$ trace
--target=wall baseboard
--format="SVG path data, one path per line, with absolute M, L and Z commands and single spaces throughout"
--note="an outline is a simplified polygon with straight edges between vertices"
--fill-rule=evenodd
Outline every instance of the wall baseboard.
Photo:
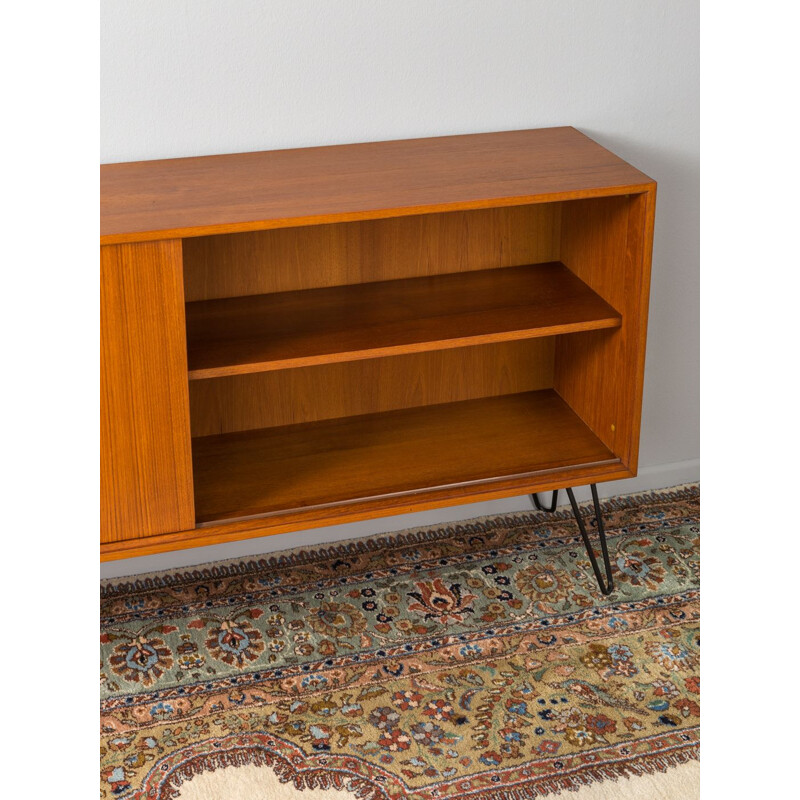
M 101 563 L 101 579 L 123 577 L 161 570 L 194 566 L 213 561 L 238 558 L 245 558 L 304 545 L 315 545 L 401 530 L 407 528 L 431 526 L 487 515 L 531 510 L 532 504 L 528 496 L 522 496 L 457 506 L 321 528 L 154 555 Z M 598 484 L 598 493 L 601 498 L 617 496 L 700 481 L 700 460 L 692 460 L 640 468 L 637 478 Z M 591 499 L 588 487 L 580 487 L 575 490 L 576 499 L 581 502 Z M 560 493 L 560 506 L 568 501 L 565 493 Z M 549 503 L 549 493 L 542 499 Z

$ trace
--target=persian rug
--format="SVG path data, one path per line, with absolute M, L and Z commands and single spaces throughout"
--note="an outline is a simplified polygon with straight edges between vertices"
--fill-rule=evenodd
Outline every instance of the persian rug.
M 507 514 L 312 548 L 300 548 L 246 561 L 230 561 L 103 582 L 101 596 L 101 798 L 150 798 L 196 797 L 257 798 L 258 780 L 322 798 L 342 789 L 364 800 L 447 800 L 520 800 L 570 789 L 593 790 L 599 781 L 645 775 L 656 784 L 662 770 L 688 771 L 699 750 L 699 486 L 691 485 L 602 502 L 616 586 L 606 598 L 599 591 L 571 512 Z M 218 787 L 197 795 L 202 783 Z

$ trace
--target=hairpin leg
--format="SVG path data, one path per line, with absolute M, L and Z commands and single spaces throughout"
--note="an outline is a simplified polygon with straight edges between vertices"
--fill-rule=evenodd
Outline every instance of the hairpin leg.
M 555 511 L 557 506 L 558 490 L 553 491 L 550 507 L 546 507 L 541 504 L 537 493 L 532 493 L 531 497 L 536 509 L 540 511 L 551 513 Z
M 600 505 L 595 484 L 590 484 L 591 490 L 606 576 L 606 582 L 602 578 L 599 567 L 573 492 L 571 488 L 567 488 L 567 493 L 597 581 L 603 595 L 609 595 L 614 588 L 612 571 Z

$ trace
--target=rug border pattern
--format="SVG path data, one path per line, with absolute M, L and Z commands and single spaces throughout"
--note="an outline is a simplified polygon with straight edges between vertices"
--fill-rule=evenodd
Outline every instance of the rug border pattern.
M 140 788 L 124 796 L 137 800 L 167 800 L 180 797 L 180 786 L 201 773 L 237 766 L 270 767 L 281 783 L 291 783 L 299 790 L 332 789 L 348 791 L 361 800 L 399 800 L 413 794 L 415 800 L 526 800 L 603 781 L 661 772 L 699 758 L 699 724 L 561 755 L 543 755 L 524 763 L 449 778 L 417 788 L 405 785 L 404 777 L 354 753 L 306 752 L 300 744 L 263 730 L 237 732 L 192 742 L 161 756 L 149 769 Z M 524 512 L 478 517 L 458 523 L 423 527 L 322 545 L 299 546 L 264 557 L 213 562 L 190 569 L 181 568 L 101 581 L 101 601 L 124 602 L 143 594 L 156 593 L 148 602 L 164 601 L 153 614 L 179 607 L 182 614 L 192 611 L 195 601 L 182 602 L 181 590 L 196 582 L 217 581 L 211 597 L 239 596 L 241 579 L 266 571 L 288 569 L 318 568 L 319 563 L 376 555 L 396 548 L 413 547 L 468 536 L 484 536 L 525 526 L 559 525 L 574 520 L 570 509 L 548 513 Z M 310 673 L 349 666 L 367 667 L 389 659 L 396 661 L 482 639 L 533 635 L 536 631 L 568 628 L 614 609 L 623 614 L 647 614 L 699 601 L 699 589 L 686 588 L 682 591 L 611 603 L 562 614 L 553 614 L 527 622 L 499 623 L 485 630 L 465 631 L 414 643 L 409 653 L 408 642 L 339 659 L 285 665 L 268 670 L 260 669 L 219 679 L 146 692 L 113 694 L 101 702 L 102 711 L 112 716 L 118 708 L 182 696 L 211 694 L 256 683 L 276 684 Z M 699 501 L 699 482 L 637 493 L 601 500 L 607 515 L 646 505 Z M 608 532 L 609 538 L 635 533 L 652 534 L 699 524 L 699 514 L 677 509 L 674 517 L 646 520 L 628 530 L 626 519 Z M 557 527 L 524 544 L 486 546 L 492 557 L 508 555 L 520 549 L 571 545 L 580 542 L 580 535 L 566 535 Z M 356 580 L 398 576 L 429 562 L 422 561 L 366 570 L 356 563 L 346 577 Z M 309 588 L 289 574 L 290 583 L 256 590 L 246 602 L 265 602 Z M 430 561 L 430 567 L 473 561 L 471 553 L 453 554 L 451 545 Z M 122 623 L 145 618 L 149 615 L 122 609 L 122 613 L 103 615 L 104 623 Z M 310 586 L 341 585 L 342 575 L 329 578 L 324 574 Z M 130 607 L 144 606 L 142 598 Z

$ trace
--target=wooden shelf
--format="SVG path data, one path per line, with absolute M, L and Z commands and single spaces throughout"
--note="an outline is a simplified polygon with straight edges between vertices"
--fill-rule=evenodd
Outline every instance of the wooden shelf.
M 386 356 L 616 327 L 621 324 L 620 315 L 560 262 L 328 288 L 187 303 L 187 323 L 189 379 L 201 379 Z
M 200 524 L 410 494 L 445 488 L 560 472 L 568 483 L 571 468 L 621 463 L 553 390 L 541 391 L 215 436 L 193 439 L 193 457 L 196 518 Z

